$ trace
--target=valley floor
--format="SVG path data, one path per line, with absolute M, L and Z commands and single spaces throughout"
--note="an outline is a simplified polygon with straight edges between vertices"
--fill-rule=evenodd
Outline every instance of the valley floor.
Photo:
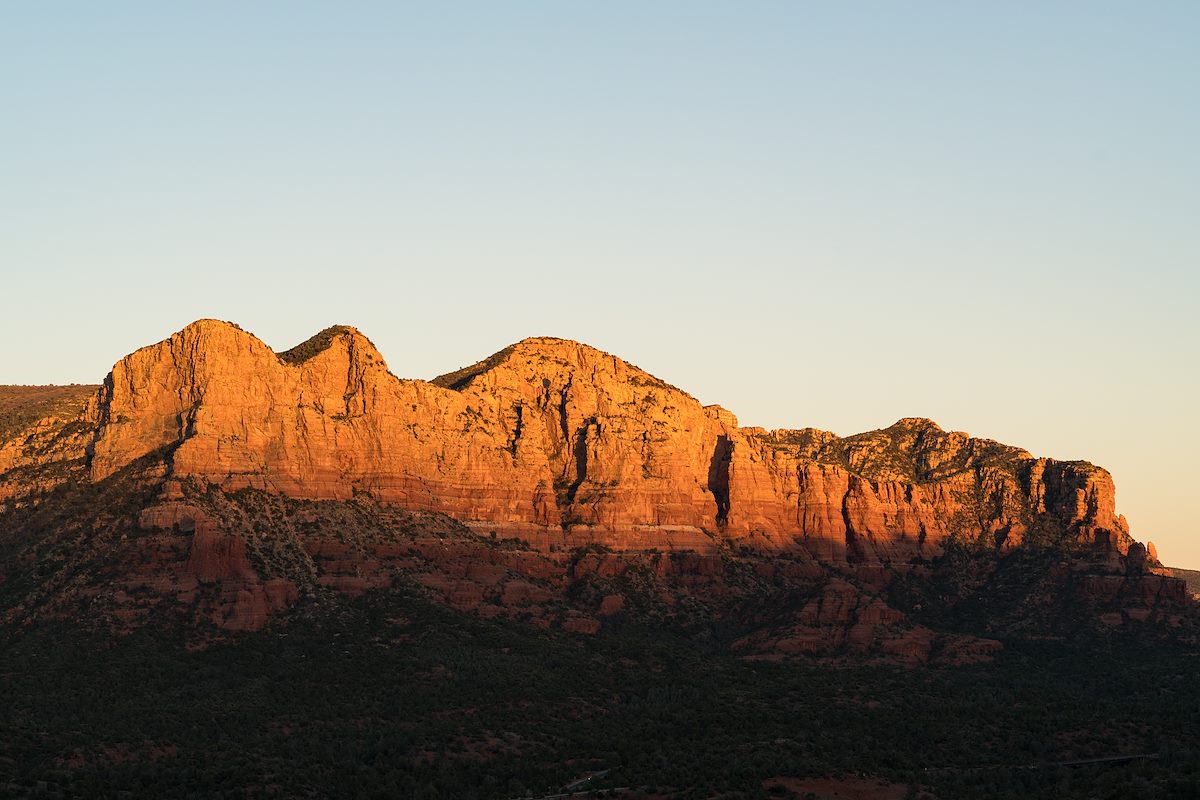
M 596 772 L 588 788 L 631 787 L 623 797 L 700 798 L 842 797 L 853 787 L 878 787 L 880 797 L 973 798 L 1194 798 L 1200 796 L 1200 664 L 1196 651 L 1161 648 L 1077 651 L 1056 642 L 1010 642 L 994 663 L 958 668 L 836 667 L 809 662 L 752 663 L 730 656 L 718 630 L 691 637 L 635 624 L 613 625 L 594 638 L 541 631 L 528 624 L 464 616 L 406 592 L 301 607 L 268 627 L 198 651 L 153 624 L 119 640 L 53 624 L 0 634 L 0 797 L 331 797 L 496 798 L 544 796 Z

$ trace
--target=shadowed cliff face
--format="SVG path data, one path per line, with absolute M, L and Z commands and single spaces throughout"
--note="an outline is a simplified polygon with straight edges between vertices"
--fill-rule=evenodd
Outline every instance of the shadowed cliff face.
M 887 429 L 841 438 L 823 431 L 740 428 L 731 412 L 707 405 L 614 356 L 574 342 L 548 338 L 526 339 L 479 363 L 429 382 L 396 379 L 370 341 L 352 327 L 332 327 L 282 355 L 230 323 L 202 320 L 121 360 L 96 396 L 53 447 L 14 439 L 0 449 L 1 497 L 22 494 L 20 467 L 82 462 L 91 481 L 101 480 L 149 453 L 162 453 L 163 477 L 200 479 L 226 490 L 256 488 L 305 499 L 347 499 L 359 492 L 412 511 L 443 512 L 475 529 L 528 540 L 542 549 L 597 543 L 614 548 L 713 551 L 722 540 L 766 551 L 800 551 L 827 562 L 900 562 L 939 555 L 949 537 L 1009 549 L 1031 536 L 1077 541 L 1122 554 L 1130 543 L 1126 523 L 1114 513 L 1114 487 L 1109 473 L 1086 463 L 1035 459 L 1026 451 L 942 429 L 926 419 L 903 419 Z

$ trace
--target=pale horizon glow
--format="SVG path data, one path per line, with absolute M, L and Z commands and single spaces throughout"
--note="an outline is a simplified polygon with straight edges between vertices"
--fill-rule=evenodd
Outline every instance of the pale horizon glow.
M 234 321 L 280 351 L 337 322 L 362 329 L 399 377 L 433 378 L 534 334 L 577 339 L 623 358 L 754 426 L 823 428 L 846 436 L 912 415 L 1058 459 L 1086 459 L 1114 473 L 1118 510 L 1169 565 L 1200 568 L 1193 496 L 1200 481 L 1200 435 L 1194 422 L 1200 379 L 1200 110 L 1194 81 L 1200 72 L 1200 7 L 1193 3 L 900 4 L 327 4 L 262 2 L 246 6 L 216 3 L 34 4 L 0 10 L 0 338 L 0 383 L 99 383 L 116 360 L 205 316 Z

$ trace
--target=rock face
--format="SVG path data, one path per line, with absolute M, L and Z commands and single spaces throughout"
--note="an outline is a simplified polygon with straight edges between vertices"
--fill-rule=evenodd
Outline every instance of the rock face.
M 1107 628 L 1183 618 L 1186 593 L 1115 513 L 1112 477 L 1092 464 L 1039 459 L 1020 449 L 942 429 L 927 419 L 905 418 L 886 429 L 845 437 L 814 429 L 768 430 L 740 427 L 730 411 L 707 405 L 612 355 L 571 341 L 528 338 L 483 361 L 431 381 L 397 379 L 369 340 L 353 328 L 336 326 L 281 354 L 233 324 L 202 320 L 119 361 L 101 388 L 48 394 L 45 415 L 30 410 L 0 433 L 0 620 L 88 613 L 127 629 L 161 611 L 233 631 L 256 629 L 300 599 L 412 586 L 456 609 L 589 635 L 624 615 L 702 628 L 718 620 L 740 632 L 730 646 L 747 658 L 817 656 L 959 663 L 988 658 L 1000 646 L 985 625 L 979 637 L 937 632 L 911 616 L 936 603 L 947 613 L 973 590 L 1008 598 L 1009 587 L 1033 585 L 975 565 L 939 584 L 938 575 L 983 552 L 996 556 L 1032 543 L 1074 554 L 1004 612 L 1020 620 L 1026 608 L 1053 609 L 1067 590 Z M 20 578 L 3 594 L 9 569 Z
M 474 528 L 525 539 L 544 549 L 599 543 L 613 548 L 712 551 L 720 538 L 764 550 L 804 550 L 821 561 L 878 563 L 936 556 L 954 535 L 1010 548 L 1031 535 L 1066 535 L 1123 554 L 1131 541 L 1123 519 L 1115 515 L 1113 482 L 1106 471 L 1085 463 L 1037 459 L 1019 449 L 941 429 L 926 419 L 904 419 L 884 430 L 843 438 L 814 429 L 769 431 L 739 427 L 732 413 L 706 405 L 620 359 L 578 343 L 548 338 L 526 339 L 474 365 L 429 382 L 396 379 L 370 341 L 352 327 L 331 328 L 291 351 L 277 354 L 256 338 L 230 324 L 204 319 L 116 364 L 94 404 L 95 431 L 88 464 L 91 480 L 103 479 L 140 457 L 158 453 L 170 477 L 202 479 L 226 490 L 249 486 L 307 499 L 346 499 L 360 492 L 411 510 L 444 512 Z

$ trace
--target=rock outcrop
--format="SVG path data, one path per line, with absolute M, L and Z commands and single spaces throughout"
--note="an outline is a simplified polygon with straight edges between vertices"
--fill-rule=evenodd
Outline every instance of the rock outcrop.
M 549 338 L 525 339 L 476 364 L 430 381 L 398 379 L 365 335 L 338 325 L 281 354 L 233 324 L 203 319 L 121 360 L 96 392 L 76 391 L 50 415 L 0 436 L 0 520 L 15 520 L 33 544 L 14 543 L 15 567 L 53 576 L 3 611 L 8 621 L 90 604 L 127 626 L 167 606 L 227 630 L 260 629 L 272 614 L 325 591 L 354 596 L 404 582 L 459 610 L 489 616 L 505 615 L 586 635 L 627 614 L 700 626 L 722 618 L 742 627 L 733 649 L 753 659 L 807 654 L 960 663 L 988 657 L 1000 644 L 989 639 L 940 633 L 910 618 L 922 605 L 889 597 L 951 597 L 928 586 L 939 556 L 964 552 L 1002 555 L 1027 545 L 1058 547 L 1080 562 L 1060 580 L 1110 626 L 1176 618 L 1187 595 L 1115 512 L 1112 476 L 1087 462 L 1058 462 L 909 417 L 881 430 L 845 437 L 810 428 L 772 431 L 740 426 L 730 411 L 700 401 L 620 359 L 579 343 Z M 98 572 L 84 568 L 88 558 L 108 565 Z
M 1086 463 L 1036 459 L 1023 450 L 941 429 L 926 419 L 903 419 L 887 429 L 845 438 L 812 429 L 767 431 L 740 427 L 732 413 L 699 401 L 620 359 L 578 343 L 548 338 L 526 339 L 486 360 L 429 382 L 396 379 L 370 341 L 352 327 L 331 328 L 291 351 L 277 354 L 255 337 L 230 324 L 205 319 L 118 362 L 98 396 L 89 462 L 91 480 L 101 480 L 139 457 L 160 452 L 169 476 L 202 479 L 227 490 L 250 486 L 308 499 L 346 499 L 358 491 L 411 510 L 444 512 L 475 528 L 526 539 L 544 549 L 596 543 L 615 548 L 712 551 L 721 538 L 764 550 L 803 549 L 823 561 L 894 562 L 938 555 L 948 537 L 961 537 L 1010 548 L 1031 535 L 1069 536 L 1120 554 L 1129 547 L 1128 526 L 1115 514 L 1113 483 L 1108 472 Z

